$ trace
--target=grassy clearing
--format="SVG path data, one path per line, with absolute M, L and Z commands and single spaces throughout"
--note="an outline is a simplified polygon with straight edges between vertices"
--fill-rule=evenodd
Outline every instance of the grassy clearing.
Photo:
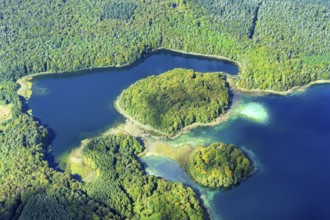
M 11 119 L 12 117 L 11 111 L 12 109 L 12 105 L 10 104 L 6 105 L 2 104 L 0 104 L 0 130 L 2 130 L 3 129 L 1 123 L 5 122 Z
M 19 91 L 18 89 L 17 94 L 23 97 L 27 100 L 31 97 L 32 93 L 32 83 L 31 81 L 32 77 L 27 76 L 22 78 L 18 80 L 17 81 L 17 82 L 20 86 Z
M 83 158 L 82 151 L 82 146 L 71 151 L 69 155 L 65 158 L 63 158 L 66 162 L 66 171 L 71 173 L 72 174 L 76 174 L 80 176 L 84 182 L 90 182 L 96 178 L 96 173 L 94 169 L 87 165 L 86 164 Z
M 171 159 L 175 161 L 184 169 L 186 169 L 191 156 L 194 152 L 204 147 L 200 146 L 201 147 L 193 147 L 187 144 L 182 145 L 178 147 L 174 147 L 162 141 L 148 139 L 145 142 L 147 150 L 146 156 L 147 155 L 149 155 L 164 156 Z

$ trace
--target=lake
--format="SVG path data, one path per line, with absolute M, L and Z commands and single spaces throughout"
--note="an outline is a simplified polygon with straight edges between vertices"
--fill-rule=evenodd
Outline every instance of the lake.
M 124 118 L 114 109 L 114 101 L 124 89 L 138 80 L 151 75 L 157 75 L 166 71 L 179 67 L 193 69 L 196 71 L 205 72 L 223 71 L 232 74 L 238 74 L 238 68 L 232 64 L 225 62 L 219 62 L 219 60 L 166 51 L 161 51 L 150 54 L 139 62 L 129 66 L 121 68 L 109 68 L 75 73 L 48 75 L 34 78 L 33 83 L 33 93 L 28 103 L 33 112 L 33 115 L 41 120 L 44 125 L 51 129 L 54 137 L 52 145 L 53 153 L 57 157 L 75 147 L 79 146 L 81 140 L 101 132 L 117 123 L 123 122 Z
M 193 183 L 189 177 L 171 160 L 159 157 L 146 157 L 142 159 L 148 173 L 161 176 L 168 180 L 179 181 L 196 189 L 200 192 L 204 200 L 205 204 L 216 219 L 234 220 L 239 219 L 330 219 L 330 211 L 328 207 L 330 203 L 330 173 L 328 169 L 330 165 L 330 113 L 330 86 L 324 85 L 310 88 L 306 92 L 283 97 L 279 96 L 260 96 L 256 97 L 242 94 L 236 94 L 236 101 L 232 108 L 232 118 L 225 123 L 214 127 L 197 128 L 171 142 L 175 144 L 188 143 L 195 145 L 203 144 L 207 145 L 214 141 L 219 141 L 236 144 L 249 154 L 258 164 L 258 169 L 253 175 L 236 187 L 228 190 L 211 190 Z M 122 68 L 112 68 L 61 75 L 52 75 L 35 78 L 33 82 L 33 94 L 29 102 L 29 106 L 33 111 L 33 115 L 54 132 L 52 147 L 56 159 L 74 147 L 78 146 L 81 140 L 95 135 L 116 124 L 124 121 L 123 117 L 116 112 L 113 106 L 114 101 L 121 91 L 136 81 L 149 75 L 156 74 L 178 67 L 188 68 L 203 72 L 221 71 L 236 75 L 238 69 L 234 65 L 211 59 L 170 52 L 162 51 L 151 54 L 134 65 Z

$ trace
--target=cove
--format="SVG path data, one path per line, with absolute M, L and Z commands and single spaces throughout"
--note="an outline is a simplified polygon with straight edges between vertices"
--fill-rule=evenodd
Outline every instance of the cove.
M 330 202 L 330 190 L 328 186 L 330 182 L 330 159 L 329 139 L 330 135 L 330 86 L 323 85 L 310 88 L 306 92 L 283 97 L 277 96 L 261 96 L 257 97 L 241 94 L 237 94 L 238 101 L 234 104 L 232 118 L 225 123 L 214 127 L 204 127 L 195 129 L 171 142 L 178 144 L 189 141 L 193 145 L 207 145 L 214 141 L 219 141 L 236 144 L 250 154 L 258 162 L 258 171 L 238 186 L 228 190 L 212 190 L 195 184 L 176 163 L 168 159 L 160 157 L 146 157 L 142 159 L 148 172 L 173 181 L 179 181 L 198 190 L 214 218 L 234 220 L 239 219 L 330 219 L 330 211 L 327 206 Z M 58 157 L 74 147 L 78 146 L 81 140 L 92 136 L 103 131 L 107 128 L 124 121 L 123 117 L 116 112 L 113 106 L 113 102 L 120 92 L 134 82 L 151 74 L 158 74 L 176 67 L 190 68 L 200 72 L 222 71 L 233 74 L 237 74 L 238 68 L 230 64 L 211 59 L 193 56 L 188 56 L 170 52 L 161 51 L 150 55 L 136 64 L 122 68 L 112 68 L 61 75 L 52 75 L 35 78 L 33 82 L 33 94 L 29 102 L 29 107 L 33 110 L 33 114 L 54 131 L 53 146 L 53 154 Z
M 119 68 L 111 68 L 82 71 L 77 73 L 56 74 L 39 76 L 33 79 L 33 92 L 28 104 L 34 115 L 53 132 L 52 151 L 54 156 L 58 157 L 75 147 L 79 146 L 81 140 L 97 134 L 116 124 L 126 120 L 114 109 L 114 101 L 124 89 L 138 80 L 146 77 L 150 75 L 157 75 L 169 70 L 180 67 L 191 69 L 201 72 L 211 72 L 220 71 L 235 75 L 238 73 L 238 68 L 231 63 L 212 58 L 190 55 L 168 51 L 159 51 L 150 54 L 135 64 Z

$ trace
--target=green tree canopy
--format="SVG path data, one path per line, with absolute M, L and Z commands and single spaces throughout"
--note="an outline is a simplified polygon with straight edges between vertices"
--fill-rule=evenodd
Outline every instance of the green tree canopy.
M 157 76 L 151 76 L 144 79 L 140 80 L 122 92 L 118 101 L 118 105 L 130 116 L 140 122 L 151 126 L 161 131 L 172 135 L 179 131 L 185 127 L 194 123 L 207 123 L 212 121 L 228 110 L 230 103 L 230 93 L 228 84 L 222 74 L 200 73 L 190 70 L 177 68 Z
M 194 180 L 202 185 L 213 188 L 220 187 L 229 187 L 238 183 L 245 179 L 250 175 L 253 170 L 253 167 L 248 157 L 238 148 L 232 144 L 228 145 L 223 143 L 218 142 L 212 144 L 208 147 L 198 151 L 194 153 L 192 157 L 189 162 L 188 171 L 191 176 Z

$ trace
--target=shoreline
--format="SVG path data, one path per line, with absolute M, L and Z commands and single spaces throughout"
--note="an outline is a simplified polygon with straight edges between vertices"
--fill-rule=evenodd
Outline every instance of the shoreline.
M 127 63 L 119 65 L 110 65 L 82 68 L 83 69 L 69 71 L 69 70 L 64 71 L 52 72 L 48 71 L 44 72 L 35 73 L 25 76 L 15 81 L 20 85 L 19 92 L 22 87 L 30 88 L 25 92 L 30 93 L 27 97 L 20 94 L 23 97 L 28 101 L 28 100 L 32 94 L 32 83 L 30 86 L 29 83 L 35 78 L 41 77 L 49 75 L 66 75 L 73 74 L 84 71 L 101 69 L 114 68 L 121 68 L 129 66 L 140 60 L 145 57 L 154 53 L 162 51 L 166 51 L 188 55 L 197 56 L 208 58 L 218 59 L 220 61 L 225 61 L 233 64 L 238 67 L 238 71 L 237 75 L 232 75 L 227 73 L 223 73 L 228 77 L 228 74 L 232 79 L 236 80 L 235 77 L 239 77 L 244 70 L 243 66 L 240 62 L 232 60 L 226 57 L 219 55 L 215 55 L 205 54 L 194 52 L 188 52 L 181 50 L 174 49 L 168 48 L 156 48 L 158 49 L 153 49 L 148 52 L 141 54 L 139 58 L 131 63 Z M 230 83 L 231 88 L 237 91 L 245 94 L 254 95 L 279 95 L 283 96 L 293 94 L 299 92 L 303 92 L 307 89 L 315 85 L 326 84 L 330 84 L 330 80 L 323 80 L 319 80 L 313 81 L 305 85 L 299 86 L 295 86 L 285 91 L 278 91 L 266 89 L 265 90 L 257 89 L 248 89 L 242 88 L 237 85 L 237 81 L 233 83 Z
M 158 48 L 160 49 L 158 49 L 154 51 L 165 50 L 169 51 L 183 54 L 187 55 L 198 56 L 209 58 L 213 58 L 217 59 L 221 61 L 222 60 L 230 63 L 233 64 L 238 67 L 238 71 L 239 70 L 237 75 L 243 70 L 243 66 L 240 62 L 236 61 L 233 60 L 227 57 L 226 57 L 219 55 L 215 55 L 205 54 L 194 52 L 187 52 L 182 50 L 172 49 Z M 232 75 L 235 76 L 236 76 L 236 75 Z
M 309 88 L 316 85 L 329 84 L 330 84 L 330 80 L 318 80 L 309 83 L 305 85 L 299 86 L 295 86 L 285 91 L 266 90 L 256 89 L 245 89 L 238 86 L 236 85 L 238 84 L 233 84 L 232 87 L 235 90 L 242 93 L 252 95 L 258 96 L 265 95 L 277 95 L 284 96 L 297 93 L 304 92 Z
M 65 163 L 65 170 L 70 173 L 74 175 L 78 175 L 80 176 L 82 181 L 86 183 L 88 183 L 92 181 L 97 178 L 97 169 L 95 169 L 86 163 L 86 161 L 82 153 L 83 149 L 85 145 L 84 145 L 87 140 L 83 140 L 80 145 L 79 147 L 74 148 L 67 154 L 63 157 L 63 161 L 61 161 Z
M 145 124 L 142 123 L 138 121 L 131 116 L 127 114 L 127 112 L 122 109 L 119 104 L 119 100 L 121 96 L 120 94 L 116 99 L 114 103 L 114 107 L 118 113 L 120 113 L 125 118 L 131 122 L 144 130 L 148 131 L 149 133 L 152 132 L 156 133 L 158 136 L 161 135 L 166 137 L 167 138 L 171 138 L 168 134 L 152 127 L 152 126 Z
M 26 100 L 27 100 L 31 97 L 32 93 L 32 84 L 31 79 L 32 81 L 33 76 L 24 76 L 16 81 L 16 83 L 20 86 L 18 90 L 17 89 L 17 93 L 20 97 L 21 96 Z
M 30 74 L 22 77 L 14 81 L 20 85 L 20 87 L 18 91 L 23 87 L 29 87 L 29 83 L 35 78 L 41 77 L 49 75 L 64 75 L 75 74 L 79 72 L 96 70 L 100 69 L 115 68 L 121 68 L 129 66 L 133 64 L 147 56 L 157 52 L 166 51 L 188 55 L 197 56 L 208 58 L 212 58 L 217 59 L 220 61 L 224 61 L 229 62 L 238 67 L 238 71 L 237 75 L 232 75 L 234 76 L 238 76 L 243 69 L 242 64 L 236 61 L 230 59 L 226 57 L 218 55 L 211 55 L 192 52 L 188 52 L 181 50 L 172 49 L 164 48 L 159 48 L 155 49 L 149 50 L 151 51 L 144 54 L 141 54 L 139 58 L 136 60 L 129 63 L 127 63 L 119 65 L 109 65 L 92 67 L 84 68 L 77 70 L 71 70 L 73 71 L 68 70 L 55 72 L 48 71 Z M 30 89 L 26 91 L 31 93 L 27 96 L 24 96 L 20 94 L 19 95 L 23 97 L 27 100 L 31 97 L 32 94 L 32 84 Z

